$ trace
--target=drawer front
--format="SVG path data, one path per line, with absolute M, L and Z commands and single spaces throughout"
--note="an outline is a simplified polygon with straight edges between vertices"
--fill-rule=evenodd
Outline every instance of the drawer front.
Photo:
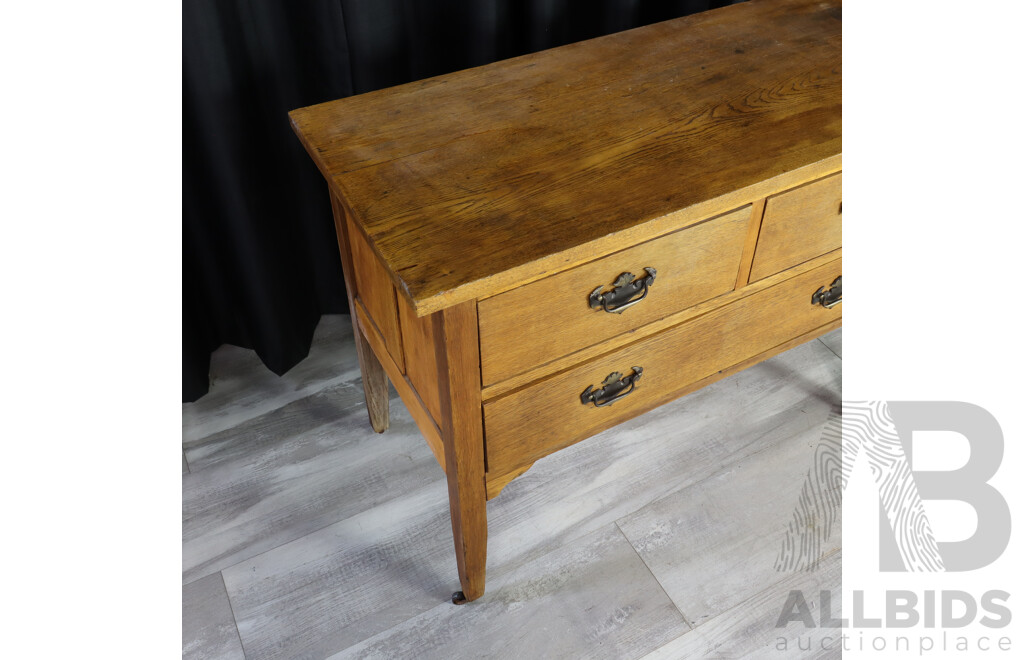
M 478 310 L 480 333 L 482 380 L 486 386 L 617 335 L 635 330 L 645 324 L 732 290 L 734 286 L 751 211 L 749 206 L 479 302 Z M 645 294 L 642 284 L 636 290 L 624 287 L 622 300 L 609 302 L 615 281 L 624 273 L 632 273 L 631 282 L 648 279 L 647 267 L 656 271 L 644 299 L 619 312 L 605 311 L 604 305 L 591 306 L 590 296 L 599 287 L 609 309 L 638 299 Z
M 750 281 L 754 282 L 839 248 L 842 243 L 842 174 L 838 173 L 768 198 L 751 270 Z
M 544 456 L 675 398 L 684 388 L 841 319 L 841 303 L 828 308 L 810 301 L 818 289 L 829 286 L 841 273 L 841 258 L 616 351 L 484 404 L 488 474 L 503 475 Z M 611 373 L 618 372 L 628 379 L 635 367 L 642 367 L 641 377 L 634 382 L 635 389 L 610 405 L 582 404 L 581 396 L 589 386 L 597 390 Z M 623 383 L 622 392 L 631 389 Z

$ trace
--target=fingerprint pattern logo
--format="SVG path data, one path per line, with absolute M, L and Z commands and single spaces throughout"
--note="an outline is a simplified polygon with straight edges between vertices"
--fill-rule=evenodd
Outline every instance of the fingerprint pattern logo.
M 906 570 L 914 572 L 938 572 L 944 570 L 943 562 L 895 425 L 884 401 L 868 402 L 844 402 L 841 421 L 833 414 L 827 422 L 811 468 L 808 473 L 776 561 L 776 569 L 782 571 L 814 569 L 821 558 L 821 547 L 830 537 L 837 522 L 841 497 L 858 456 L 864 454 L 879 493 L 882 506 L 893 531 L 896 544 Z
M 814 570 L 822 558 L 822 547 L 831 537 L 838 523 L 838 516 L 841 509 L 842 490 L 845 483 L 842 461 L 842 417 L 835 409 L 826 421 L 819 444 L 816 448 L 812 467 L 808 470 L 798 501 L 786 530 L 782 546 L 776 560 L 775 567 L 777 571 Z

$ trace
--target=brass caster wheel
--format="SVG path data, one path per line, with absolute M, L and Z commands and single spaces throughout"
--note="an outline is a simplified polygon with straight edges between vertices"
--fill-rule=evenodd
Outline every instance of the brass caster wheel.
M 453 593 L 451 599 L 453 604 L 459 605 L 463 604 L 467 602 L 464 594 L 461 590 Z

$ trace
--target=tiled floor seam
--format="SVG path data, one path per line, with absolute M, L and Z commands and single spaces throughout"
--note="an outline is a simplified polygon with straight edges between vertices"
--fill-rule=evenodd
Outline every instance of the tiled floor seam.
M 224 591 L 225 596 L 227 600 L 229 612 L 231 613 L 232 621 L 244 657 L 248 658 L 248 654 L 246 653 L 244 640 L 241 637 L 230 594 L 227 589 L 222 570 L 218 571 Z
M 636 548 L 620 527 L 617 520 L 614 524 L 617 530 L 633 551 L 662 591 L 665 596 L 673 605 L 691 631 L 695 630 L 695 627 L 676 602 L 671 597 L 667 592 L 665 588 L 639 553 Z
M 816 339 L 838 358 L 842 361 L 842 356 L 837 353 L 827 344 L 820 338 L 820 337 Z

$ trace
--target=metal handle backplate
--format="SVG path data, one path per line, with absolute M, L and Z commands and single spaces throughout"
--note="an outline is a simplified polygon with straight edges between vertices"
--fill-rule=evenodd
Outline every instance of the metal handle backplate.
M 589 307 L 596 309 L 601 309 L 609 313 L 621 313 L 645 299 L 657 273 L 656 269 L 649 267 L 645 267 L 646 276 L 635 279 L 633 273 L 623 272 L 614 282 L 610 291 L 602 293 L 603 286 L 597 287 L 588 297 Z
M 828 310 L 842 302 L 842 276 L 838 276 L 832 283 L 828 289 L 823 286 L 812 294 L 811 305 L 820 305 Z
M 610 405 L 630 394 L 634 389 L 643 372 L 643 367 L 633 366 L 631 374 L 624 376 L 619 372 L 614 372 L 608 375 L 599 388 L 595 390 L 591 384 L 580 396 L 582 405 L 593 403 L 594 406 L 599 407 Z

